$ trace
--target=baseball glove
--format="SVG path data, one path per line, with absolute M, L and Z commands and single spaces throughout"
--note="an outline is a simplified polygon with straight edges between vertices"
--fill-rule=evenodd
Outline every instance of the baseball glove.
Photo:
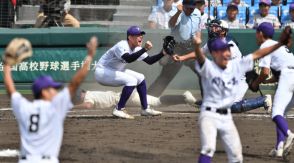
M 163 46 L 164 51 L 169 55 L 173 55 L 174 54 L 174 50 L 176 43 L 176 42 L 173 36 L 167 36 L 162 40 L 164 41 Z
M 259 88 L 255 89 L 252 87 L 252 83 L 256 80 L 254 79 L 257 79 L 259 75 L 254 71 L 256 70 L 254 70 L 247 72 L 245 75 L 247 84 L 248 84 L 250 90 L 254 92 L 257 92 Z
M 27 39 L 21 38 L 15 38 L 9 43 L 5 50 L 5 52 L 3 56 L 3 62 L 6 64 L 10 65 L 14 65 L 19 63 L 23 61 L 23 60 L 32 56 L 32 48 L 31 44 Z

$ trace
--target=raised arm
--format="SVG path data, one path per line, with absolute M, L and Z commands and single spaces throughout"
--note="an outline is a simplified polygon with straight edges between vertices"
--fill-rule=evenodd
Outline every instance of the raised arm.
M 71 97 L 74 97 L 75 93 L 81 83 L 85 78 L 88 73 L 90 65 L 96 53 L 96 49 L 98 45 L 98 41 L 96 37 L 92 37 L 88 43 L 87 44 L 88 53 L 84 61 L 84 64 L 81 69 L 79 69 L 77 73 L 74 76 L 69 84 L 68 88 L 69 88 L 70 93 Z
M 285 27 L 285 28 L 281 34 L 280 38 L 278 43 L 272 46 L 266 48 L 260 49 L 254 52 L 253 55 L 253 59 L 255 60 L 263 57 L 269 54 L 277 49 L 282 46 L 285 45 L 287 46 L 291 40 L 291 36 L 292 32 L 290 27 L 289 26 Z
M 193 38 L 193 41 L 195 45 L 195 51 L 196 59 L 201 66 L 205 61 L 206 57 L 201 48 L 202 39 L 201 36 L 201 32 L 197 32 Z
M 183 6 L 184 5 L 180 4 L 177 6 L 177 10 L 178 10 L 175 15 L 172 16 L 169 21 L 169 27 L 173 28 L 174 27 L 175 27 L 178 20 L 178 18 L 182 12 L 183 10 Z
M 15 91 L 16 93 L 16 90 L 13 79 L 11 73 L 11 66 L 7 64 L 4 64 L 4 82 L 6 90 L 9 96 L 11 96 Z

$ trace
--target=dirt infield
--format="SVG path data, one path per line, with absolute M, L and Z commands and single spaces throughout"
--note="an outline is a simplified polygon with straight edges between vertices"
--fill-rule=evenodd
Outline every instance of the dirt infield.
M 92 163 L 102 162 L 105 163 L 171 163 L 193 163 L 197 162 L 200 146 L 198 131 L 197 120 L 199 114 L 193 107 L 185 105 L 178 105 L 178 106 L 158 108 L 166 113 L 160 117 L 144 117 L 136 116 L 136 120 L 128 120 L 116 119 L 110 116 L 112 109 L 94 110 L 74 110 L 70 112 L 65 124 L 65 130 L 63 143 L 60 156 L 61 163 L 67 163 L 71 162 Z M 235 114 L 234 118 L 240 134 L 243 146 L 244 162 L 257 163 L 267 163 L 282 162 L 281 160 L 270 158 L 267 154 L 274 145 L 275 139 L 274 125 L 266 114 L 260 109 L 256 111 L 244 114 Z M 1 109 L 0 112 L 0 149 L 18 149 L 19 145 L 19 135 L 16 122 L 10 110 Z M 219 142 L 213 162 L 218 163 L 227 162 L 226 155 Z M 0 162 L 17 162 L 17 157 L 9 158 L 0 157 Z M 130 112 L 134 114 L 139 114 L 139 108 L 129 108 Z M 1 97 L 2 106 L 8 105 L 8 101 Z M 294 129 L 293 120 L 291 117 L 289 120 L 290 128 Z M 294 156 L 292 161 L 294 163 Z

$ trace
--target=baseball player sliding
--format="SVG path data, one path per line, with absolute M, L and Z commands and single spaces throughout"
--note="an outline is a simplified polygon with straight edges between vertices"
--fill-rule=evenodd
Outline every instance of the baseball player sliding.
M 232 113 L 239 113 L 248 111 L 256 109 L 262 107 L 264 107 L 267 112 L 268 113 L 272 112 L 271 111 L 272 104 L 271 95 L 260 96 L 260 97 L 248 99 L 243 99 L 248 89 L 248 85 L 246 82 L 246 78 L 244 73 L 243 77 L 238 84 L 239 91 L 237 93 L 235 97 L 234 103 L 231 108 L 232 109 Z M 242 54 L 239 49 L 236 42 L 233 39 L 228 33 L 229 31 L 228 25 L 225 21 L 216 19 L 210 22 L 207 27 L 209 40 L 210 40 L 214 39 L 218 37 L 226 41 L 230 44 L 233 44 L 230 48 L 231 54 L 231 60 L 237 59 L 241 59 L 242 58 Z M 188 54 L 183 56 L 175 55 L 173 57 L 175 61 L 183 61 L 191 59 L 195 59 L 196 56 L 194 52 Z M 211 56 L 207 43 L 202 47 L 202 49 L 203 53 L 208 56 Z
M 116 106 L 120 98 L 121 93 L 116 92 L 112 91 L 88 91 L 82 90 L 79 98 L 80 100 L 74 108 L 79 109 L 77 108 L 86 109 L 93 109 L 93 108 L 97 109 L 110 108 Z M 181 95 L 164 95 L 158 98 L 150 95 L 147 95 L 147 99 L 148 103 L 151 107 L 157 107 L 182 104 L 187 104 L 193 106 L 194 106 L 196 100 L 195 98 L 190 91 L 186 91 Z M 141 106 L 139 94 L 135 91 L 134 91 L 126 104 L 127 107 L 139 107 Z
M 284 116 L 293 106 L 294 99 L 293 96 L 294 81 L 293 77 L 294 73 L 294 58 L 293 53 L 289 50 L 287 46 L 283 46 L 278 49 L 267 56 L 260 59 L 259 62 L 259 67 L 261 68 L 261 72 L 259 76 L 252 84 L 253 89 L 258 89 L 259 84 L 264 83 L 278 82 L 278 86 L 274 98 L 272 117 L 273 120 L 276 125 L 277 141 L 275 147 L 269 154 L 274 157 L 282 157 L 286 159 L 292 147 L 294 138 L 294 134 L 290 130 Z M 265 22 L 261 23 L 257 29 L 256 36 L 257 44 L 262 48 L 268 47 L 272 45 L 278 43 L 272 39 L 274 35 L 274 26 L 270 23 Z M 273 78 L 267 80 L 270 70 L 272 68 Z
M 129 69 L 124 68 L 126 65 L 135 61 L 143 61 L 150 65 L 155 63 L 163 57 L 166 51 L 162 50 L 158 55 L 149 56 L 146 52 L 152 48 L 152 43 L 148 40 L 142 49 L 143 36 L 145 32 L 140 30 L 140 28 L 136 26 L 131 26 L 127 31 L 127 40 L 123 40 L 117 43 L 102 56 L 99 61 L 96 68 L 95 73 L 95 77 L 98 83 L 108 86 L 124 86 L 119 100 L 116 107 L 114 108 L 113 113 L 114 116 L 127 119 L 134 119 L 133 116 L 128 114 L 125 110 L 125 106 L 134 89 L 136 88 L 140 98 L 142 110 L 141 113 L 142 116 L 154 116 L 161 115 L 162 112 L 154 110 L 148 105 L 147 98 L 146 84 L 144 75 Z
M 220 134 L 220 138 L 222 141 L 228 156 L 229 162 L 243 162 L 242 147 L 238 132 L 233 121 L 230 108 L 233 104 L 237 93 L 239 83 L 245 73 L 252 70 L 254 65 L 254 60 L 258 59 L 272 52 L 288 42 L 290 36 L 288 27 L 281 35 L 280 42 L 266 48 L 258 50 L 240 59 L 231 60 L 232 55 L 230 49 L 232 45 L 228 43 L 228 41 L 221 38 L 212 39 L 208 43 L 208 48 L 213 58 L 213 61 L 207 59 L 201 48 L 202 39 L 200 34 L 196 34 L 194 38 L 196 59 L 195 67 L 196 71 L 200 74 L 203 86 L 203 102 L 201 106 L 201 112 L 199 117 L 201 148 L 201 153 L 199 159 L 199 163 L 210 163 L 215 150 L 217 134 Z
M 13 40 L 8 46 L 5 53 L 4 66 L 4 81 L 7 92 L 11 98 L 11 103 L 14 115 L 15 115 L 18 123 L 21 137 L 21 146 L 19 163 L 58 163 L 58 157 L 63 135 L 63 124 L 67 113 L 73 106 L 72 101 L 71 100 L 80 84 L 86 76 L 88 72 L 88 68 L 90 65 L 96 52 L 97 42 L 97 38 L 93 37 L 87 45 L 88 50 L 88 54 L 85 59 L 83 67 L 75 74 L 69 85 L 63 88 L 61 83 L 56 82 L 49 76 L 40 76 L 33 82 L 32 89 L 35 98 L 32 102 L 23 97 L 20 93 L 16 91 L 11 73 L 11 65 L 20 61 L 28 55 L 32 53 L 31 45 L 25 40 Z

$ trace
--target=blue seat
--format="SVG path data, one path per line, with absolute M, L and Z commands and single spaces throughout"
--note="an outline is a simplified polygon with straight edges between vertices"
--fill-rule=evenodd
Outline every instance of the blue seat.
M 214 8 L 212 6 L 210 9 L 210 16 L 215 16 L 213 15 L 214 13 Z M 206 7 L 204 11 L 204 12 L 208 14 L 208 7 Z
M 227 7 L 225 6 L 221 6 L 217 7 L 217 18 L 220 19 L 224 19 L 222 18 L 226 17 L 226 11 Z
M 251 6 L 251 0 L 244 0 L 244 1 L 247 5 Z M 254 0 L 256 1 L 258 0 Z
M 278 16 L 278 6 L 271 6 L 269 13 L 274 15 L 277 16 Z
M 232 1 L 230 0 L 223 0 L 223 5 L 226 6 L 228 5 L 226 4 L 228 4 Z
M 281 11 L 281 22 L 282 24 L 286 21 L 290 19 L 289 12 L 289 5 L 285 6 L 282 6 Z
M 259 12 L 259 6 L 253 6 L 249 7 L 249 19 L 253 18 L 254 15 L 258 12 Z

